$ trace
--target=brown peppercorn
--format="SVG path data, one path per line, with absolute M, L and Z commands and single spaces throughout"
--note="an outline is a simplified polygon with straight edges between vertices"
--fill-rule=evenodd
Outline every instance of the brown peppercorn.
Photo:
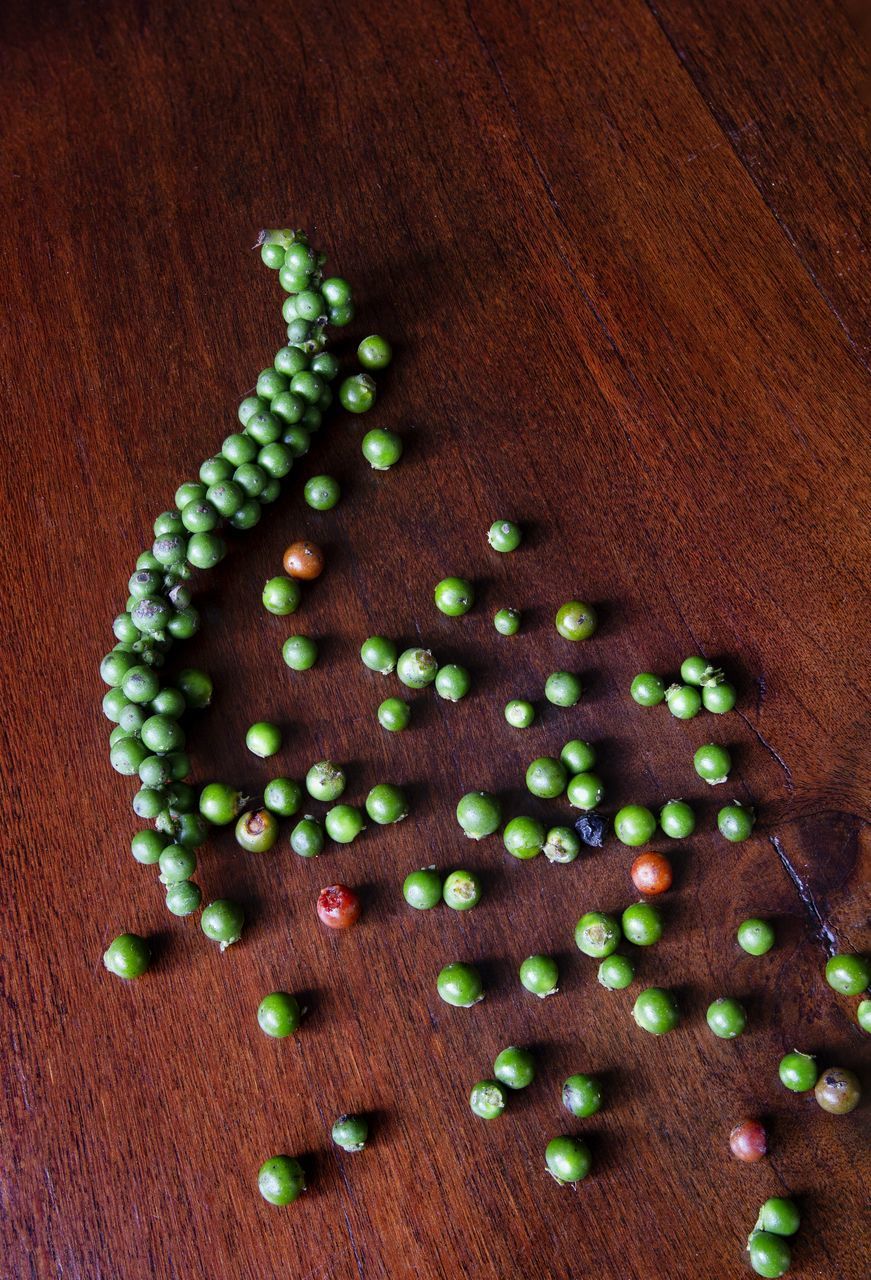
M 283 563 L 286 573 L 292 578 L 303 580 L 313 580 L 320 576 L 324 567 L 324 556 L 320 547 L 310 541 L 299 541 L 289 545 L 284 554 Z
M 760 1161 L 767 1153 L 767 1133 L 761 1122 L 754 1120 L 746 1120 L 734 1127 L 730 1134 L 729 1143 L 732 1154 L 740 1161 L 750 1163 Z
M 825 1069 L 820 1075 L 814 1090 L 817 1103 L 826 1112 L 837 1115 L 849 1113 L 857 1106 L 861 1098 L 861 1085 L 856 1075 L 848 1069 L 835 1067 Z

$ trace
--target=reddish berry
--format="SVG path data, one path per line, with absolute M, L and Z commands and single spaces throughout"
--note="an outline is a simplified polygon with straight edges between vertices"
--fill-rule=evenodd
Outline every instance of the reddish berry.
M 669 889 L 672 883 L 673 876 L 671 864 L 664 855 L 653 852 L 646 852 L 639 855 L 634 861 L 631 868 L 631 877 L 634 885 L 639 892 L 649 895 L 656 895 Z
M 760 1161 L 767 1153 L 767 1133 L 761 1122 L 754 1120 L 745 1120 L 734 1128 L 731 1132 L 729 1142 L 732 1154 L 740 1161 L 750 1163 Z
M 361 906 L 358 896 L 348 886 L 337 884 L 322 888 L 317 901 L 317 913 L 322 923 L 331 929 L 345 929 L 350 927 L 359 919 Z

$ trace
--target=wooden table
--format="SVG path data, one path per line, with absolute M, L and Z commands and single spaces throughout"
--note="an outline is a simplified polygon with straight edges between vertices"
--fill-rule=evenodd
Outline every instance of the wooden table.
M 791 1275 L 846 1280 L 868 1275 L 860 1165 L 867 1152 L 867 1108 L 840 1119 L 778 1085 L 777 1059 L 794 1045 L 858 1069 L 865 1049 L 854 1008 L 824 984 L 826 951 L 868 949 L 867 845 L 867 547 L 868 279 L 859 223 L 869 183 L 860 129 L 858 37 L 838 4 L 612 0 L 557 4 L 407 4 L 13 3 L 2 20 L 5 437 L 3 769 L 5 818 L 3 1279 L 473 1277 L 632 1280 L 745 1275 L 742 1246 L 766 1195 L 795 1193 L 805 1215 Z M 196 593 L 205 626 L 180 658 L 214 674 L 215 704 L 190 730 L 197 782 L 223 777 L 250 788 L 326 757 L 347 763 L 354 801 L 379 779 L 408 785 L 413 816 L 306 863 L 283 841 L 270 856 L 244 855 L 223 831 L 200 853 L 205 895 L 239 897 L 250 918 L 242 943 L 221 956 L 192 921 L 169 918 L 154 873 L 129 857 L 131 785 L 109 770 L 98 671 L 134 560 L 177 487 L 233 428 L 236 404 L 281 339 L 278 282 L 249 249 L 260 225 L 306 225 L 358 291 L 358 314 L 341 351 L 372 330 L 395 339 L 398 356 L 365 423 L 339 414 L 293 477 L 332 472 L 345 491 L 335 512 L 309 512 L 297 482 Z M 567 867 L 510 860 L 497 838 L 467 843 L 453 818 L 457 797 L 473 787 L 501 792 L 508 811 L 563 816 L 566 804 L 533 802 L 522 787 L 525 764 L 576 735 L 598 743 L 609 808 L 685 795 L 699 806 L 698 835 L 669 847 L 677 870 L 662 944 L 640 955 L 636 987 L 611 994 L 571 939 L 580 912 L 631 902 L 630 851 L 613 840 Z M 374 709 L 400 686 L 363 670 L 356 649 L 374 631 L 425 643 L 472 668 L 475 692 L 458 706 L 417 694 L 407 734 L 381 732 Z M 722 660 L 741 688 L 737 713 L 685 722 L 632 704 L 627 687 L 637 670 L 671 672 L 693 651 Z M 329 568 L 293 620 L 267 616 L 259 596 L 288 542 L 303 535 L 325 544 Z M 475 912 L 412 913 L 400 896 L 404 874 L 423 863 L 479 869 L 487 894 Z M 492 1125 L 469 1114 L 468 1090 L 510 1042 L 536 1046 L 540 1078 Z M 575 711 L 546 708 L 527 732 L 508 729 L 501 712 L 509 696 L 540 697 L 545 674 L 563 666 L 582 672 L 588 691 Z M 296 1207 L 273 1209 L 256 1194 L 259 1162 L 280 1150 L 305 1156 L 311 1189 Z M 562 1130 L 590 1135 L 595 1173 L 573 1193 L 544 1175 L 544 1144 Z M 311 1013 L 292 1042 L 269 1042 L 255 1026 L 258 999 L 277 986 L 304 993 Z M 102 948 L 125 928 L 151 936 L 157 961 L 146 979 L 126 986 L 101 969 Z M 313 916 L 316 890 L 339 877 L 361 888 L 366 915 L 351 934 L 329 935 Z M 635 991 L 653 983 L 678 989 L 684 1021 L 661 1041 L 635 1028 L 630 1013 Z M 436 972 L 450 959 L 480 961 L 488 998 L 469 1012 L 445 1007 L 435 993 Z M 598 1117 L 577 1123 L 560 1108 L 560 1083 L 572 1070 L 602 1073 L 608 1104 Z M 575 648 L 555 635 L 553 611 L 574 595 L 601 607 L 599 634 Z M 520 990 L 516 967 L 533 950 L 560 957 L 562 992 L 541 1003 Z M 407 455 L 384 476 L 363 466 L 358 439 L 373 423 L 402 431 Z M 729 1158 L 730 1127 L 756 1114 L 770 1121 L 771 1157 L 752 1167 Z M 475 579 L 479 604 L 466 619 L 444 619 L 431 604 L 434 582 L 452 572 Z M 704 1025 L 707 1002 L 725 992 L 746 1000 L 749 1030 L 738 1042 L 717 1041 Z M 730 784 L 710 793 L 692 771 L 692 751 L 711 738 L 729 743 L 736 761 Z M 348 1108 L 374 1113 L 370 1149 L 347 1157 L 330 1148 L 330 1122 Z M 756 802 L 760 821 L 747 844 L 727 845 L 713 827 L 723 797 Z M 266 715 L 286 723 L 286 749 L 262 766 L 243 749 L 246 725 Z M 753 960 L 734 945 L 735 925 L 751 912 L 777 919 L 777 949 Z M 321 638 L 322 660 L 305 676 L 283 667 L 279 644 L 295 627 Z M 503 514 L 525 523 L 524 549 L 509 558 L 488 551 L 485 528 Z M 525 612 L 520 636 L 497 637 L 490 618 L 507 603 Z

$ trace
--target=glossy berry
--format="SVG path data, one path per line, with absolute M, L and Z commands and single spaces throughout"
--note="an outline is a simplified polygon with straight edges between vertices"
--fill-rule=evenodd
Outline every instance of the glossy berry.
M 394 431 L 381 428 L 377 428 L 367 432 L 362 441 L 361 448 L 363 455 L 373 469 L 380 471 L 386 471 L 396 464 L 402 456 L 403 450 L 402 438 Z
M 755 822 L 755 815 L 752 809 L 743 807 L 739 802 L 735 801 L 719 810 L 717 817 L 717 824 L 721 835 L 730 842 L 741 842 L 749 838 Z
M 832 989 L 844 995 L 855 996 L 863 994 L 871 984 L 871 964 L 866 957 L 856 954 L 837 954 L 829 959 L 825 967 L 826 981 Z
M 733 710 L 737 700 L 737 691 L 734 686 L 726 681 L 717 685 L 702 687 L 702 702 L 705 709 L 715 714 L 723 714 Z
M 599 776 L 591 772 L 584 772 L 575 775 L 569 780 L 566 790 L 567 798 L 571 806 L 586 812 L 594 808 L 601 803 L 605 795 L 605 789 L 604 784 Z
M 253 754 L 261 758 L 269 758 L 280 750 L 282 743 L 282 734 L 278 726 L 270 722 L 264 722 L 254 723 L 248 730 L 246 736 L 246 745 Z
M 708 663 L 702 656 L 691 656 L 683 661 L 680 668 L 681 679 L 686 685 L 705 686 L 715 686 L 723 681 L 723 671 Z
M 438 975 L 437 988 L 440 998 L 446 1003 L 455 1007 L 467 1008 L 483 999 L 483 986 L 479 973 L 472 965 L 459 962 L 454 962 L 444 967 Z
M 575 706 L 580 700 L 582 695 L 582 682 L 575 674 L 563 671 L 558 671 L 548 676 L 545 685 L 545 697 L 553 705 L 566 708 Z
M 244 805 L 244 797 L 239 790 L 223 783 L 210 783 L 203 788 L 199 800 L 200 813 L 213 825 L 228 825 L 236 819 Z
M 370 789 L 365 802 L 366 811 L 371 820 L 380 825 L 389 825 L 403 820 L 408 814 L 409 808 L 406 796 L 402 789 L 394 784 L 382 783 Z
M 589 1172 L 592 1162 L 588 1146 L 583 1140 L 567 1136 L 561 1136 L 551 1140 L 546 1147 L 545 1160 L 547 1170 L 559 1184 L 573 1184 L 583 1179 Z
M 513 1091 L 528 1087 L 535 1078 L 536 1068 L 534 1057 L 527 1049 L 516 1046 L 509 1046 L 499 1053 L 494 1062 L 494 1077 Z
M 319 511 L 325 511 L 333 509 L 337 504 L 341 495 L 340 485 L 332 476 L 322 474 L 309 478 L 304 487 L 304 497 L 307 504 L 313 509 Z
M 272 848 L 278 838 L 278 823 L 276 817 L 266 808 L 248 812 L 240 815 L 235 828 L 235 837 L 238 844 L 248 852 L 263 853 Z
M 544 998 L 557 993 L 559 976 L 557 962 L 551 957 L 543 955 L 533 955 L 525 959 L 520 965 L 519 974 L 521 985 L 530 993 L 540 998 Z
M 733 998 L 720 997 L 709 1005 L 706 1016 L 707 1024 L 715 1036 L 724 1039 L 732 1039 L 742 1034 L 746 1026 L 746 1014 L 741 1004 Z
M 479 877 L 473 872 L 465 870 L 458 870 L 449 874 L 444 883 L 442 894 L 445 903 L 454 910 L 463 911 L 471 909 L 479 903 L 482 893 L 482 885 Z
M 321 922 L 328 927 L 335 930 L 343 930 L 355 925 L 361 913 L 361 904 L 355 892 L 344 884 L 335 884 L 321 889 L 317 901 L 317 915 Z
M 325 843 L 324 831 L 322 825 L 313 817 L 306 814 L 295 826 L 290 836 L 291 847 L 297 855 L 306 858 L 318 857 L 323 851 Z
M 441 876 L 434 867 L 420 869 L 409 874 L 403 884 L 403 895 L 407 904 L 418 910 L 432 909 L 442 901 L 442 881 Z
M 244 923 L 244 910 L 236 903 L 226 899 L 218 899 L 209 904 L 203 911 L 200 920 L 202 930 L 209 939 L 218 942 L 222 952 L 239 939 Z
M 627 940 L 637 946 L 650 946 L 660 940 L 663 930 L 662 918 L 658 907 L 649 902 L 643 901 L 628 906 L 624 911 L 621 920 L 623 933 Z
M 641 992 L 637 999 L 633 1008 L 633 1016 L 638 1026 L 654 1035 L 666 1034 L 677 1026 L 680 1018 L 676 1000 L 671 992 L 663 988 L 651 987 Z
M 813 1088 L 817 1082 L 819 1073 L 814 1057 L 795 1050 L 783 1056 L 779 1063 L 778 1072 L 781 1083 L 792 1092 L 806 1092 Z
M 171 914 L 180 917 L 185 917 L 192 914 L 199 909 L 202 899 L 202 893 L 198 885 L 189 879 L 169 884 L 166 890 L 166 905 Z
M 357 1114 L 346 1114 L 337 1118 L 332 1127 L 331 1136 L 334 1143 L 344 1151 L 350 1153 L 358 1153 L 365 1148 L 369 1132 L 369 1125 L 365 1116 Z
M 788 1271 L 791 1261 L 791 1250 L 783 1238 L 775 1234 L 763 1231 L 754 1231 L 749 1238 L 748 1245 L 750 1264 L 753 1270 L 757 1275 L 773 1280 L 784 1275 Z
M 297 1029 L 301 1021 L 302 1011 L 295 996 L 286 992 L 276 991 L 264 997 L 257 1010 L 257 1019 L 260 1029 L 271 1038 L 282 1039 L 292 1035 Z
M 861 1099 L 861 1087 L 858 1077 L 851 1071 L 844 1068 L 831 1067 L 825 1069 L 820 1075 L 814 1090 L 817 1103 L 826 1112 L 836 1115 L 848 1114 L 857 1107 Z
M 635 969 L 633 961 L 627 957 L 617 954 L 612 954 L 601 961 L 598 971 L 597 978 L 601 985 L 610 990 L 622 990 L 628 987 L 634 979 Z
M 644 852 L 634 860 L 631 867 L 631 878 L 634 886 L 639 892 L 652 896 L 666 891 L 672 886 L 673 874 L 671 864 L 665 856 L 655 852 Z
M 126 933 L 118 936 L 111 942 L 103 955 L 103 964 L 109 972 L 126 980 L 135 979 L 146 972 L 150 963 L 150 949 L 146 940 L 137 934 Z
M 530 817 L 516 817 L 506 824 L 503 834 L 503 842 L 506 849 L 512 856 L 521 860 L 528 860 L 537 856 L 542 850 L 546 837 L 545 824 Z
M 699 747 L 694 754 L 694 766 L 696 773 L 710 785 L 716 785 L 724 783 L 727 779 L 731 768 L 731 756 L 728 750 L 720 744 L 710 743 Z
M 634 677 L 630 687 L 630 692 L 633 699 L 639 706 L 648 707 L 660 704 L 665 699 L 665 683 L 659 676 L 649 673 L 641 673 Z
M 857 1022 L 861 1029 L 866 1033 L 871 1034 L 871 999 L 866 999 L 861 1001 L 857 1009 Z
M 535 710 L 532 703 L 524 700 L 514 699 L 507 703 L 504 710 L 504 717 L 508 724 L 516 728 L 527 728 L 535 721 Z
M 754 956 L 760 956 L 768 952 L 775 943 L 775 932 L 773 927 L 767 920 L 756 918 L 749 918 L 740 924 L 737 931 L 737 940 L 740 947 L 747 953 Z
M 435 691 L 444 699 L 451 702 L 457 702 L 463 699 L 468 693 L 471 687 L 471 676 L 467 669 L 457 664 L 447 664 L 439 668 L 434 683 Z
M 597 756 L 595 748 L 588 742 L 575 739 L 565 743 L 560 753 L 560 759 L 570 775 L 587 773 L 592 770 L 596 763 Z
M 411 710 L 408 704 L 398 698 L 390 698 L 383 701 L 378 707 L 377 718 L 382 727 L 390 732 L 401 732 L 406 729 L 411 719 Z
M 755 1230 L 767 1231 L 783 1237 L 793 1236 L 798 1230 L 801 1220 L 799 1209 L 793 1200 L 783 1197 L 771 1197 L 764 1202 L 760 1208 Z
M 529 791 L 534 795 L 541 798 L 556 798 L 566 790 L 567 778 L 565 767 L 559 760 L 549 757 L 539 757 L 531 762 L 526 771 L 526 784 Z
M 387 367 L 392 359 L 392 348 L 389 342 L 380 335 L 374 334 L 363 339 L 359 344 L 357 350 L 357 356 L 362 368 L 379 370 Z
M 665 699 L 671 713 L 676 719 L 687 720 L 695 717 L 701 709 L 702 704 L 701 695 L 694 686 L 673 684 L 666 690 Z
M 363 664 L 369 669 L 384 675 L 389 675 L 395 669 L 398 656 L 398 649 L 393 641 L 379 636 L 373 636 L 366 639 L 361 646 L 360 655 Z
M 640 805 L 632 804 L 620 809 L 614 818 L 614 830 L 617 837 L 622 843 L 631 847 L 635 847 L 648 843 L 656 829 L 656 819 L 650 810 Z
M 574 861 L 580 855 L 582 843 L 579 836 L 571 827 L 553 827 L 547 831 L 542 851 L 549 863 L 566 864 Z
M 313 580 L 319 577 L 324 567 L 324 553 L 318 545 L 309 541 L 298 541 L 289 545 L 283 555 L 283 564 L 285 571 L 290 578 L 307 581 Z
M 475 1084 L 470 1092 L 469 1105 L 474 1115 L 486 1120 L 491 1120 L 499 1117 L 504 1110 L 507 1103 L 507 1095 L 505 1087 L 501 1082 L 494 1080 L 482 1080 Z
M 571 1115 L 580 1118 L 586 1118 L 599 1112 L 603 1102 L 603 1092 L 601 1083 L 595 1076 L 578 1073 L 567 1078 L 562 1087 L 562 1104 Z
M 402 652 L 396 661 L 396 673 L 401 683 L 410 688 L 418 689 L 423 688 L 433 683 L 437 673 L 438 665 L 431 651 L 423 648 L 410 648 Z
M 346 411 L 356 414 L 361 414 L 370 410 L 375 403 L 376 393 L 376 385 L 373 379 L 367 374 L 358 374 L 347 378 L 343 381 L 339 389 L 339 400 L 342 406 Z
M 513 552 L 519 546 L 522 539 L 522 534 L 518 525 L 510 521 L 504 520 L 497 520 L 490 527 L 487 537 L 488 543 L 493 550 L 503 553 Z
M 662 808 L 660 812 L 660 826 L 665 835 L 673 839 L 682 839 L 691 835 L 695 829 L 696 821 L 694 813 L 690 806 L 681 800 L 670 800 Z
M 458 823 L 468 837 L 476 840 L 486 837 L 497 830 L 501 822 L 502 815 L 501 804 L 495 796 L 482 791 L 466 793 L 457 804 L 456 814 Z
M 729 1144 L 732 1155 L 741 1162 L 751 1163 L 758 1162 L 767 1154 L 768 1144 L 767 1133 L 763 1124 L 756 1120 L 746 1120 L 734 1127 L 729 1135 Z
M 349 844 L 364 830 L 364 824 L 363 817 L 359 809 L 349 804 L 338 804 L 329 809 L 325 816 L 324 823 L 327 834 L 334 842 L 342 844 Z
M 450 617 L 457 617 L 466 614 L 473 606 L 475 597 L 473 585 L 466 579 L 455 577 L 448 577 L 440 581 L 436 586 L 434 592 L 435 607 L 443 614 Z
M 600 959 L 612 954 L 619 944 L 622 934 L 620 924 L 613 916 L 599 912 L 587 912 L 576 923 L 574 936 L 577 948 L 590 957 Z
M 305 1174 L 298 1160 L 285 1155 L 277 1155 L 264 1162 L 258 1173 L 258 1187 L 261 1195 L 268 1203 L 278 1206 L 284 1206 L 293 1202 L 306 1190 Z
M 306 775 L 305 784 L 308 794 L 317 800 L 329 803 L 336 801 L 344 792 L 346 785 L 346 778 L 345 771 L 339 766 L 330 761 L 321 761 L 311 766 Z
M 295 815 L 301 807 L 303 799 L 303 790 L 299 783 L 287 778 L 276 778 L 267 783 L 263 795 L 264 806 L 271 812 L 281 817 L 289 817 Z
M 563 638 L 575 642 L 587 639 L 595 633 L 598 625 L 598 618 L 595 610 L 591 605 L 576 601 L 570 601 L 560 607 L 555 618 L 555 625 L 558 632 Z
M 493 619 L 494 627 L 499 634 L 506 636 L 514 636 L 521 628 L 521 615 L 519 610 L 511 607 L 506 607 L 497 611 Z

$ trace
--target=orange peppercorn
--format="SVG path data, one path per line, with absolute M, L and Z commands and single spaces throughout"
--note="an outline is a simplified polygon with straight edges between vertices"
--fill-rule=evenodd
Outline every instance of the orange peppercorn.
M 320 547 L 310 541 L 299 541 L 289 545 L 284 554 L 283 563 L 286 573 L 292 578 L 303 580 L 313 580 L 321 575 L 324 565 L 324 555 Z
M 665 856 L 654 852 L 645 852 L 635 859 L 631 868 L 631 877 L 634 885 L 639 892 L 649 895 L 654 895 L 664 892 L 671 886 L 673 877 L 671 864 Z

